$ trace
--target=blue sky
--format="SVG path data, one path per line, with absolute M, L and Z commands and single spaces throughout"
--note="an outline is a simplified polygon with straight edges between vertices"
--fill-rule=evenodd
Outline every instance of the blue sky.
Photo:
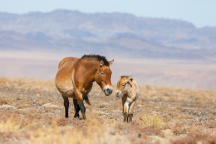
M 43 12 L 49 12 L 58 9 L 79 10 L 77 11 L 88 13 L 94 13 L 98 12 L 103 13 L 120 12 L 133 14 L 136 16 L 148 17 L 161 18 L 178 19 L 187 21 L 192 22 L 195 26 L 199 27 L 210 26 L 216 27 L 216 0 L 0 0 L 0 12 L 5 12 L 23 14 L 25 13 L 38 11 Z

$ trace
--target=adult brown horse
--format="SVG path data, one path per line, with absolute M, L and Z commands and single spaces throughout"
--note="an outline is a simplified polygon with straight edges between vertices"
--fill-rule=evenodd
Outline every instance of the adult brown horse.
M 60 61 L 57 74 L 55 80 L 56 86 L 60 93 L 61 93 L 64 100 L 65 114 L 66 119 L 68 116 L 69 101 L 68 98 L 73 98 L 73 101 L 75 112 L 74 118 L 78 117 L 79 119 L 79 111 L 81 110 L 82 115 L 84 120 L 86 118 L 85 113 L 86 109 L 83 103 L 83 99 L 84 100 L 89 104 L 90 104 L 87 94 L 91 91 L 94 80 L 99 85 L 104 92 L 106 96 L 109 96 L 112 92 L 113 91 L 111 81 L 111 76 L 112 72 L 110 69 L 110 67 L 114 60 L 108 62 L 106 58 L 104 56 L 96 55 L 85 55 L 80 58 L 72 57 L 67 57 Z

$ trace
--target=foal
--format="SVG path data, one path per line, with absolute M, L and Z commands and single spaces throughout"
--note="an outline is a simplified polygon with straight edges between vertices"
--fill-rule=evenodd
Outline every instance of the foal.
M 117 88 L 116 95 L 117 97 L 122 96 L 123 113 L 124 121 L 125 122 L 132 122 L 133 113 L 134 107 L 136 101 L 139 96 L 139 89 L 137 84 L 133 79 L 131 76 L 121 76 L 118 82 L 117 83 Z

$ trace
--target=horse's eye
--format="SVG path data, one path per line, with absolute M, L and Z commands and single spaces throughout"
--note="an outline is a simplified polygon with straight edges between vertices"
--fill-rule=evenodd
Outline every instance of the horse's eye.
M 104 74 L 105 73 L 101 72 L 101 75 L 104 76 Z

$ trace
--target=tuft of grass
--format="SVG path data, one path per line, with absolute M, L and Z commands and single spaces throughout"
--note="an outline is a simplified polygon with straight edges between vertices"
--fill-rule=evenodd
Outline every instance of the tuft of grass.
M 19 130 L 20 130 L 21 127 L 20 122 L 12 120 L 13 119 L 9 119 L 5 121 L 5 120 L 0 119 L 0 132 L 15 132 Z
M 10 104 L 20 99 L 16 98 L 1 98 L 0 101 L 0 105 L 6 104 Z
M 144 115 L 140 118 L 139 125 L 140 126 L 144 128 L 155 128 L 159 130 L 163 129 L 165 127 L 165 123 L 163 122 L 162 118 L 155 113 L 153 114 L 148 115 L 150 114 L 146 115 Z

